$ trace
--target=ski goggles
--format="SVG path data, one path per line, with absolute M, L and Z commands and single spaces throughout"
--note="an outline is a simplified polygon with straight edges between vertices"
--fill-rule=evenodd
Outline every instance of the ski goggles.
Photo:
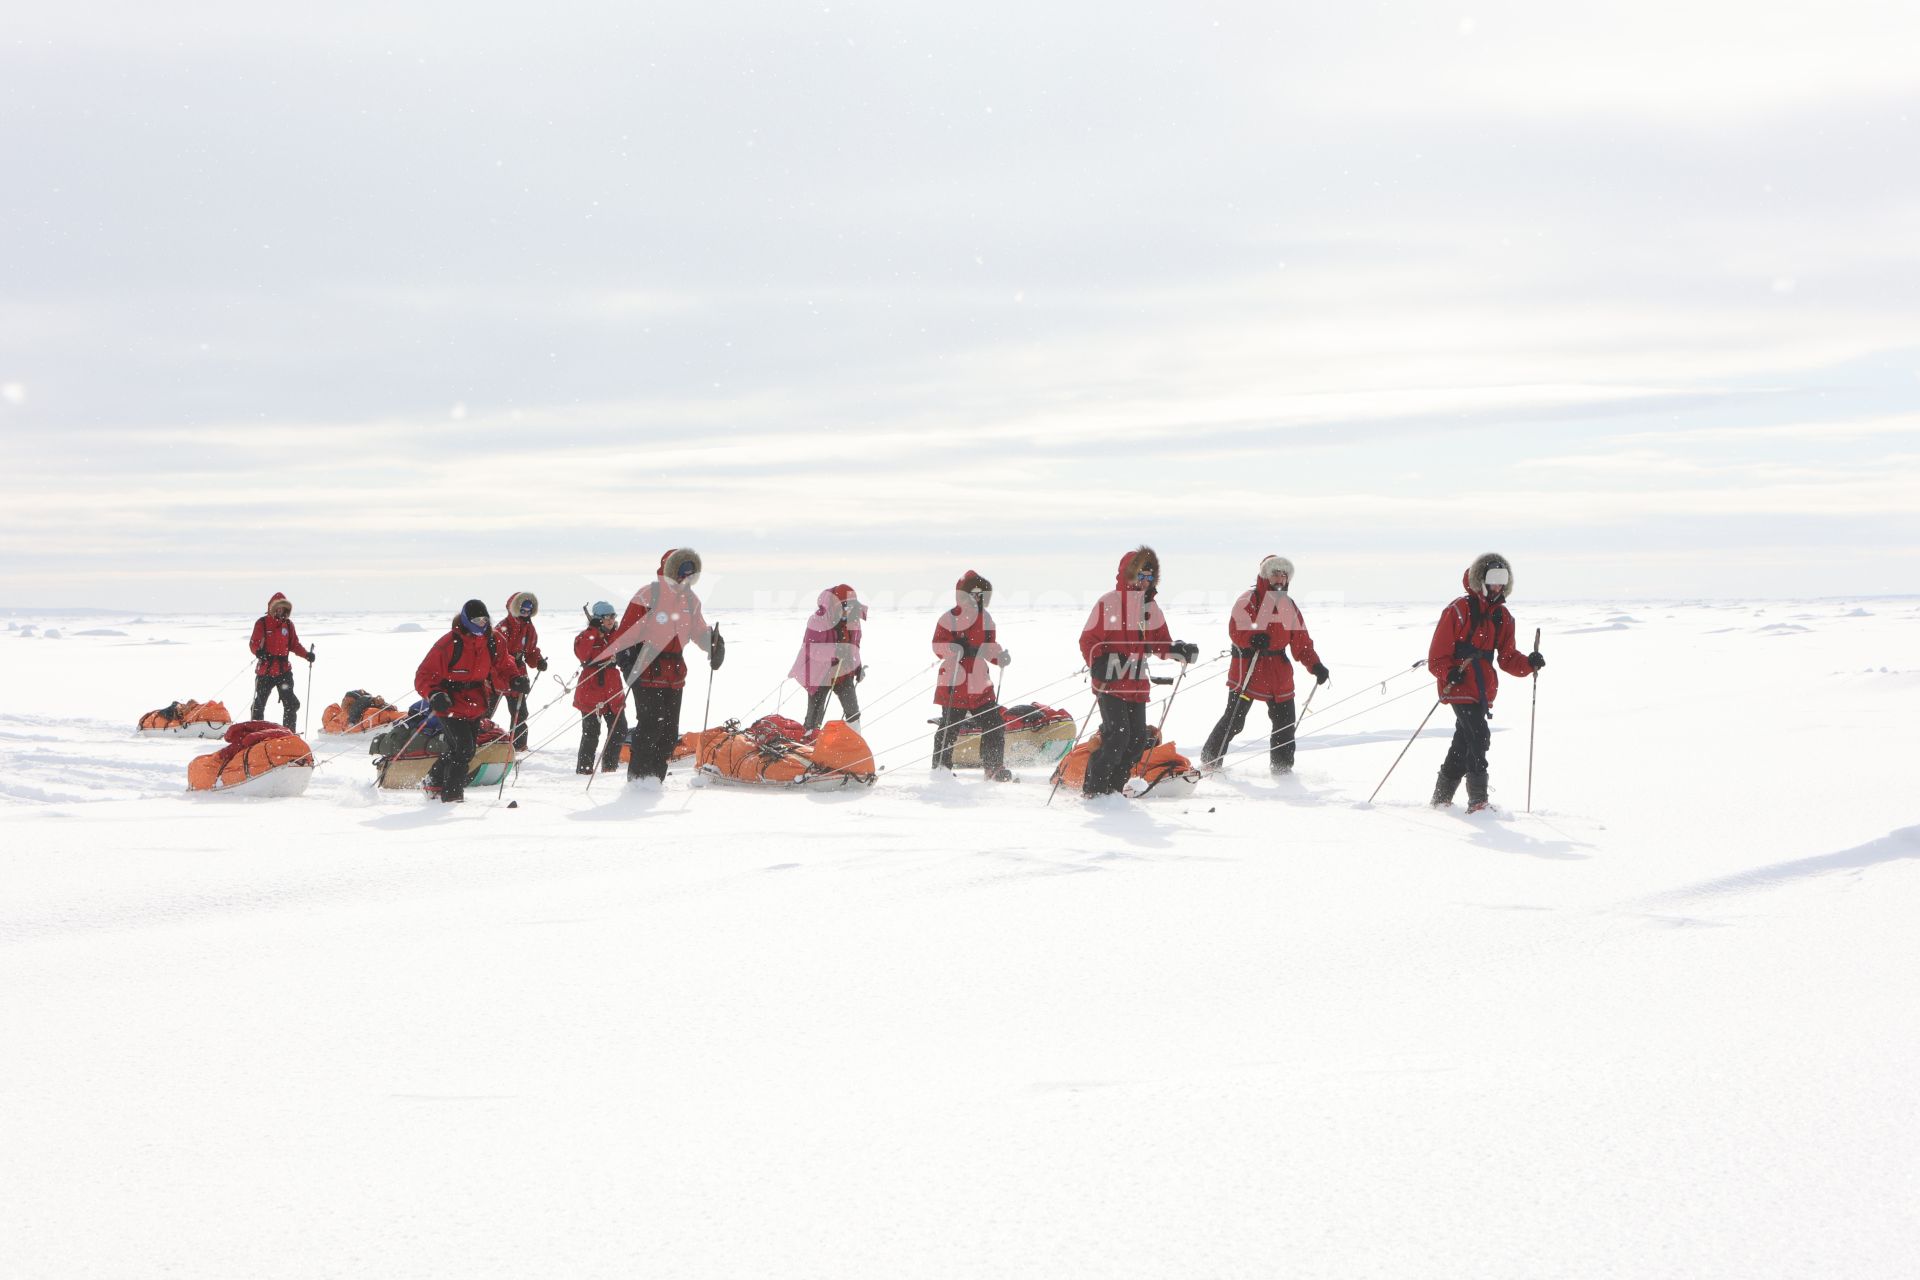
M 1486 589 L 1491 590 L 1499 589 L 1503 591 L 1509 588 L 1512 580 L 1510 570 L 1501 565 L 1488 569 L 1483 579 Z
M 676 569 L 675 575 L 676 581 L 684 581 L 698 572 L 696 565 L 690 560 L 682 562 Z
M 1157 574 L 1150 571 L 1141 571 L 1132 575 L 1132 581 L 1143 584 L 1151 584 L 1157 581 Z

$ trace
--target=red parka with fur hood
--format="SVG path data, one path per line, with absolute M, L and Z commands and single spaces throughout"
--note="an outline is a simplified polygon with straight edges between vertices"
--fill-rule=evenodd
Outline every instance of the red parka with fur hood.
M 1115 589 L 1101 596 L 1087 619 L 1079 639 L 1080 650 L 1091 671 L 1094 691 L 1130 701 L 1148 702 L 1151 688 L 1144 663 L 1147 656 L 1170 657 L 1171 635 L 1163 613 L 1155 601 L 1159 563 L 1153 549 L 1142 546 L 1120 558 Z M 1135 580 L 1143 573 L 1153 574 L 1153 580 L 1143 584 Z
M 988 705 L 995 700 L 994 677 L 989 665 L 1004 665 L 1005 651 L 997 640 L 997 627 L 983 603 L 977 604 L 973 593 L 977 588 L 983 591 L 983 600 L 991 596 L 991 583 L 972 570 L 955 582 L 955 606 L 937 620 L 930 647 L 941 662 L 934 689 L 935 705 L 970 710 Z
M 1427 666 L 1436 679 L 1441 701 L 1451 704 L 1481 704 L 1490 708 L 1500 687 L 1497 668 L 1515 677 L 1531 676 L 1533 669 L 1526 655 L 1519 652 L 1515 642 L 1515 623 L 1504 602 L 1490 602 L 1485 595 L 1485 575 L 1492 563 L 1506 564 L 1499 556 L 1483 555 L 1462 575 L 1466 593 L 1445 607 L 1432 636 Z M 1461 678 L 1452 682 L 1456 670 Z
M 255 674 L 261 676 L 284 676 L 290 672 L 289 653 L 305 658 L 309 656 L 309 651 L 299 640 L 291 615 L 291 605 L 284 593 L 276 592 L 270 597 L 266 612 L 254 625 L 249 646 L 257 659 Z M 288 602 L 288 614 L 283 617 L 274 617 L 275 605 Z
M 1228 682 L 1229 688 L 1257 701 L 1279 702 L 1295 696 L 1294 660 L 1311 669 L 1320 662 L 1301 614 L 1290 595 L 1262 578 L 1237 600 L 1229 616 L 1228 627 L 1233 653 Z M 1263 651 L 1249 650 L 1249 644 L 1258 633 L 1268 638 L 1268 647 Z
M 654 581 L 633 594 L 608 652 L 620 656 L 628 671 L 638 671 L 630 685 L 649 688 L 683 689 L 689 672 L 683 651 L 689 641 L 705 651 L 711 648 L 711 630 L 692 587 L 701 573 L 701 558 L 690 548 L 674 548 L 663 555 Z

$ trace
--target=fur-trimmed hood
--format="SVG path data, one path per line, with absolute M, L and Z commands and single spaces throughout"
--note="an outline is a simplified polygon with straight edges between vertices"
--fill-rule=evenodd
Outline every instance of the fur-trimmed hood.
M 1513 579 L 1513 571 L 1510 562 L 1499 553 L 1487 552 L 1475 558 L 1463 575 L 1463 586 L 1473 595 L 1485 597 L 1485 575 L 1496 566 L 1506 568 L 1510 579 L 1504 598 L 1511 599 L 1517 584 Z
M 1123 592 L 1133 589 L 1133 577 L 1142 572 L 1149 572 L 1154 575 L 1154 581 L 1144 590 L 1147 598 L 1152 599 L 1157 593 L 1160 565 L 1157 554 L 1152 548 L 1144 544 L 1122 555 L 1116 573 L 1116 587 Z
M 658 576 L 669 584 L 689 588 L 697 583 L 703 568 L 701 557 L 693 548 L 673 548 L 662 556 L 658 570 Z

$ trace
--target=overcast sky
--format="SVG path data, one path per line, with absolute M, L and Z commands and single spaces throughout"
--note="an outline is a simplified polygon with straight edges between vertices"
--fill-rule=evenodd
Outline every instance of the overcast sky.
M 1301 592 L 1441 600 L 1474 553 L 1498 548 L 1516 562 L 1519 598 L 1920 592 L 1920 6 L 1907 3 L 1208 3 L 731 4 L 21 3 L 0 33 L 0 604 L 242 609 L 280 588 L 312 607 L 429 608 L 531 588 L 551 606 L 631 593 L 670 545 L 699 547 L 717 606 L 849 580 L 871 595 L 945 588 L 971 566 L 1020 597 L 1097 592 L 1134 542 L 1159 547 L 1170 591 L 1232 591 L 1273 551 L 1298 562 Z

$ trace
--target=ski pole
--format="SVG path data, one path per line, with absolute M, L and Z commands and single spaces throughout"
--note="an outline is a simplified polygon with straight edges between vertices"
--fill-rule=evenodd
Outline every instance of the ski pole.
M 495 801 L 503 797 L 509 778 L 515 779 L 516 783 L 522 757 L 532 751 L 523 752 L 516 747 L 513 761 L 503 773 Z M 544 669 L 537 669 L 529 685 L 527 693 L 519 695 L 523 716 L 530 699 L 532 690 L 544 673 Z M 521 725 L 524 731 L 530 728 L 530 718 L 522 718 Z M 514 736 L 510 732 L 509 740 Z
M 702 734 L 703 738 L 710 724 L 711 699 L 714 680 L 714 669 L 710 659 L 705 702 L 703 709 Z M 718 623 L 711 627 L 712 637 L 710 644 L 722 640 Z M 836 659 L 836 670 L 838 665 L 838 659 Z
M 312 646 L 308 648 L 309 662 L 309 672 L 307 684 L 307 701 L 303 708 L 302 727 L 303 737 L 306 732 L 310 720 L 312 696 L 311 690 L 314 664 L 317 660 L 317 646 Z
M 1527 793 L 1527 812 L 1531 814 L 1531 794 L 1533 775 L 1535 728 L 1537 720 L 1537 699 L 1539 683 L 1539 673 L 1537 669 L 1533 674 L 1532 700 L 1530 713 Z M 1540 646 L 1541 632 L 1537 627 L 1532 652 L 1537 653 Z
M 1098 706 L 1098 697 L 1096 693 L 1095 701 L 1088 710 L 1082 721 L 1067 755 L 1063 756 L 1056 770 L 1053 786 L 1046 803 L 1049 807 L 1063 780 L 1065 759 L 1077 748 Z
M 1182 663 L 1181 668 L 1165 701 L 1161 718 L 1156 728 L 1156 735 L 1162 734 L 1173 700 L 1177 697 L 1180 687 L 1186 673 L 1186 664 Z
M 1417 738 L 1443 701 L 1438 697 L 1433 705 L 1390 768 L 1370 796 L 1367 803 L 1371 805 L 1374 799 Z

